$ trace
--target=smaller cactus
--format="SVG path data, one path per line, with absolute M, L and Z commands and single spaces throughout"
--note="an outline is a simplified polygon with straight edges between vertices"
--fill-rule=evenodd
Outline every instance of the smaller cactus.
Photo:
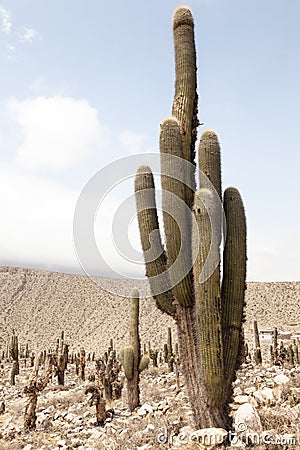
M 158 367 L 158 353 L 159 353 L 157 349 L 152 349 L 149 341 L 149 353 L 148 351 L 149 356 L 152 361 L 153 365 L 153 367 Z
M 17 363 L 14 359 L 12 366 L 11 373 L 10 384 L 14 386 L 15 384 L 15 378 L 17 374 Z
M 9 352 L 10 356 L 15 362 L 15 375 L 18 375 L 19 373 L 19 349 L 18 338 L 13 329 L 13 333 L 11 338 Z
M 290 366 L 293 367 L 295 366 L 294 354 L 293 347 L 291 344 L 288 347 L 287 351 L 288 353 L 288 361 Z
M 79 361 L 79 377 L 83 382 L 85 379 L 85 371 L 86 359 L 85 354 L 86 356 L 85 349 L 83 348 L 84 347 L 80 348 Z
M 96 425 L 99 426 L 104 426 L 106 418 L 106 402 L 104 398 L 102 396 L 100 391 L 98 387 L 94 385 L 91 385 L 86 388 L 85 393 L 86 394 L 91 394 L 91 396 L 89 404 L 91 406 L 95 406 L 96 408 Z
M 138 289 L 133 289 L 131 296 L 131 308 L 130 331 L 130 344 L 122 347 L 120 350 L 120 356 L 127 382 L 128 404 L 130 410 L 132 411 L 140 404 L 140 397 L 139 380 L 141 371 L 148 367 L 149 361 L 149 355 L 146 353 L 141 357 L 139 330 L 139 303 L 140 301 Z
M 278 364 L 278 332 L 277 327 L 274 328 L 273 339 L 273 351 L 274 355 L 273 358 L 274 364 Z
M 28 400 L 27 404 L 25 408 L 24 421 L 24 428 L 25 432 L 34 430 L 36 427 L 36 410 L 38 393 L 44 389 L 47 385 L 49 381 L 51 375 L 52 369 L 52 359 L 51 355 L 47 355 L 45 363 L 45 371 L 43 375 L 39 377 L 40 357 L 36 357 L 34 368 L 32 373 L 27 384 L 24 389 L 24 393 L 28 395 Z
M 258 327 L 257 321 L 255 319 L 254 321 L 254 331 L 255 345 L 254 356 L 254 360 L 256 364 L 262 364 L 262 357 L 260 343 Z
M 169 372 L 173 372 L 174 370 L 174 357 L 172 343 L 172 332 L 171 327 L 168 327 L 168 338 L 167 342 L 168 358 L 168 368 Z
M 64 385 L 65 373 L 66 368 L 67 370 L 68 354 L 68 345 L 63 343 L 63 347 L 59 346 L 57 350 L 57 352 L 53 357 L 53 362 L 55 369 L 55 373 L 57 377 L 58 381 L 58 384 L 62 386 Z
M 141 372 L 148 368 L 150 360 L 149 353 L 148 355 L 147 353 L 143 355 L 140 360 L 139 366 L 138 368 L 139 372 Z

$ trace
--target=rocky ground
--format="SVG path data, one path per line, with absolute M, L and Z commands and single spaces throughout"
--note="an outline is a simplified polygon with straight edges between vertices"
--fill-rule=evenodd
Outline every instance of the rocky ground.
M 83 382 L 78 380 L 73 365 L 69 365 L 64 387 L 59 387 L 54 378 L 40 394 L 37 407 L 37 429 L 33 432 L 25 433 L 23 427 L 24 410 L 27 400 L 23 390 L 32 369 L 22 367 L 15 386 L 9 384 L 11 364 L 7 362 L 1 365 L 0 378 L 0 402 L 5 401 L 5 410 L 0 416 L 0 450 L 32 450 L 109 449 L 113 450 L 188 449 L 196 449 L 201 439 L 193 424 L 192 415 L 185 389 L 184 381 L 180 375 L 180 390 L 177 389 L 175 373 L 168 373 L 167 365 L 163 364 L 158 368 L 151 367 L 141 374 L 141 407 L 130 413 L 127 407 L 126 396 L 126 388 L 123 389 L 122 399 L 106 406 L 114 410 L 114 414 L 107 419 L 104 427 L 96 427 L 95 406 L 89 406 L 88 397 L 84 393 L 89 381 Z M 274 450 L 300 448 L 300 366 L 292 368 L 267 365 L 256 366 L 249 362 L 241 368 L 234 386 L 234 402 L 231 406 L 234 424 L 229 436 L 232 444 L 225 448 L 253 448 Z M 92 361 L 87 370 L 87 376 L 93 369 Z
M 128 342 L 130 301 L 97 285 L 87 277 L 36 270 L 1 266 L 0 271 L 0 346 L 2 360 L 0 367 L 0 450 L 95 449 L 137 449 L 142 450 L 153 449 L 200 448 L 192 439 L 200 441 L 199 432 L 194 429 L 191 411 L 182 376 L 180 378 L 181 385 L 178 392 L 174 373 L 168 373 L 166 365 L 161 365 L 158 369 L 151 367 L 141 374 L 141 407 L 130 414 L 127 407 L 125 386 L 122 395 L 122 399 L 106 406 L 114 409 L 114 415 L 107 419 L 104 427 L 96 426 L 95 407 L 90 407 L 88 397 L 84 393 L 89 382 L 78 381 L 73 364 L 69 366 L 64 387 L 58 387 L 56 378 L 52 380 L 40 394 L 37 409 L 37 430 L 26 434 L 23 429 L 24 411 L 27 399 L 23 391 L 32 369 L 22 366 L 14 387 L 10 385 L 11 362 L 2 357 L 6 353 L 7 343 L 14 329 L 23 350 L 28 343 L 30 350 L 39 351 L 56 347 L 56 340 L 64 329 L 66 342 L 70 347 L 70 352 L 77 351 L 83 345 L 87 353 L 94 351 L 99 355 L 107 348 L 112 337 L 117 349 Z M 261 366 L 255 366 L 249 361 L 239 372 L 234 388 L 234 402 L 231 406 L 234 424 L 230 435 L 232 448 L 251 448 L 253 439 L 257 449 L 300 449 L 300 366 L 292 367 L 271 366 L 268 362 Z M 253 342 L 253 319 L 257 319 L 260 328 L 274 326 L 280 329 L 300 331 L 300 282 L 288 283 L 248 283 L 245 330 L 246 341 L 251 349 Z M 152 348 L 162 349 L 167 337 L 167 327 L 171 327 L 176 343 L 176 331 L 172 319 L 160 313 L 150 299 L 142 299 L 140 310 L 140 330 L 142 345 L 151 341 Z M 269 343 L 263 345 L 264 362 L 269 360 Z M 88 363 L 87 376 L 93 371 L 93 363 Z M 5 405 L 5 410 L 1 409 L 2 401 Z

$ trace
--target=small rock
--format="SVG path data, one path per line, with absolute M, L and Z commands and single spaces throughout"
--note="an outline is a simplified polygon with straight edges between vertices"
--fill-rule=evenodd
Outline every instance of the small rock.
M 233 395 L 235 396 L 242 395 L 243 393 L 242 389 L 238 386 L 239 387 L 235 387 L 234 390 Z
M 274 377 L 274 382 L 279 385 L 288 383 L 290 380 L 290 378 L 283 374 L 281 374 Z
M 262 432 L 262 426 L 259 415 L 254 407 L 249 403 L 243 403 L 238 409 L 236 413 L 235 420 L 235 429 L 237 433 L 252 432 L 258 433 Z
M 248 402 L 249 398 L 247 395 L 238 395 L 234 398 L 234 402 L 237 404 L 241 404 L 246 403 Z

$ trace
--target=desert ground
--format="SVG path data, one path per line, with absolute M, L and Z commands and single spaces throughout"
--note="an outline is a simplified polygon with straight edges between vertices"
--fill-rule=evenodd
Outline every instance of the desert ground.
M 12 361 L 4 355 L 8 341 L 14 331 L 23 347 L 28 344 L 31 352 L 54 348 L 62 330 L 71 352 L 77 352 L 82 345 L 88 353 L 95 352 L 96 358 L 107 349 L 112 338 L 117 352 L 121 345 L 128 343 L 130 300 L 107 292 L 87 277 L 46 271 L 2 266 L 0 273 L 0 347 L 1 351 L 0 376 L 0 450 L 68 450 L 109 449 L 113 450 L 188 449 L 209 448 L 199 446 L 186 390 L 185 381 L 179 369 L 179 379 L 174 372 L 169 372 L 167 363 L 161 360 L 156 368 L 151 361 L 148 368 L 141 373 L 141 406 L 130 413 L 127 402 L 126 381 L 120 398 L 106 406 L 114 411 L 102 427 L 96 426 L 95 407 L 90 405 L 89 396 L 85 394 L 95 372 L 95 363 L 87 360 L 85 381 L 79 378 L 75 370 L 75 364 L 69 363 L 65 376 L 65 386 L 59 386 L 53 374 L 48 385 L 39 393 L 37 405 L 37 425 L 35 431 L 24 432 L 24 411 L 28 399 L 24 391 L 32 371 L 29 361 L 20 360 L 20 374 L 16 376 L 16 384 L 11 386 L 10 379 Z M 270 359 L 268 342 L 263 347 L 263 363 L 259 366 L 249 357 L 243 364 L 234 383 L 233 400 L 230 406 L 233 423 L 231 441 L 226 448 L 252 448 L 274 450 L 300 449 L 300 364 L 273 365 Z M 300 282 L 264 283 L 249 282 L 247 286 L 245 336 L 251 350 L 253 346 L 253 319 L 257 320 L 260 328 L 277 326 L 281 330 L 300 331 Z M 167 339 L 167 327 L 173 328 L 173 338 L 176 343 L 176 333 L 172 319 L 158 311 L 151 299 L 142 299 L 140 311 L 140 332 L 142 346 L 151 342 L 152 348 L 162 349 Z M 41 378 L 45 370 L 42 365 L 40 372 Z M 1 410 L 2 401 L 6 408 Z

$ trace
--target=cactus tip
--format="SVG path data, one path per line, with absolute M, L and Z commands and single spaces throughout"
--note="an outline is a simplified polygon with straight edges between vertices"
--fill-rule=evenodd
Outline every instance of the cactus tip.
M 170 127 L 179 128 L 179 122 L 175 116 L 171 116 L 166 118 L 160 123 L 160 128 L 166 127 Z
M 139 290 L 137 288 L 133 288 L 133 290 L 131 292 L 131 297 L 134 298 L 139 298 L 140 294 L 139 296 Z
M 185 6 L 180 6 L 174 11 L 173 18 L 173 28 L 174 30 L 178 27 L 182 25 L 188 25 L 193 27 L 194 23 L 192 13 L 189 7 Z
M 209 130 L 205 130 L 201 135 L 200 140 L 214 140 L 218 141 L 218 136 L 214 129 L 207 129 Z
M 141 173 L 148 174 L 152 173 L 151 167 L 149 165 L 145 164 L 141 164 L 138 168 L 137 170 L 137 174 L 143 174 Z

